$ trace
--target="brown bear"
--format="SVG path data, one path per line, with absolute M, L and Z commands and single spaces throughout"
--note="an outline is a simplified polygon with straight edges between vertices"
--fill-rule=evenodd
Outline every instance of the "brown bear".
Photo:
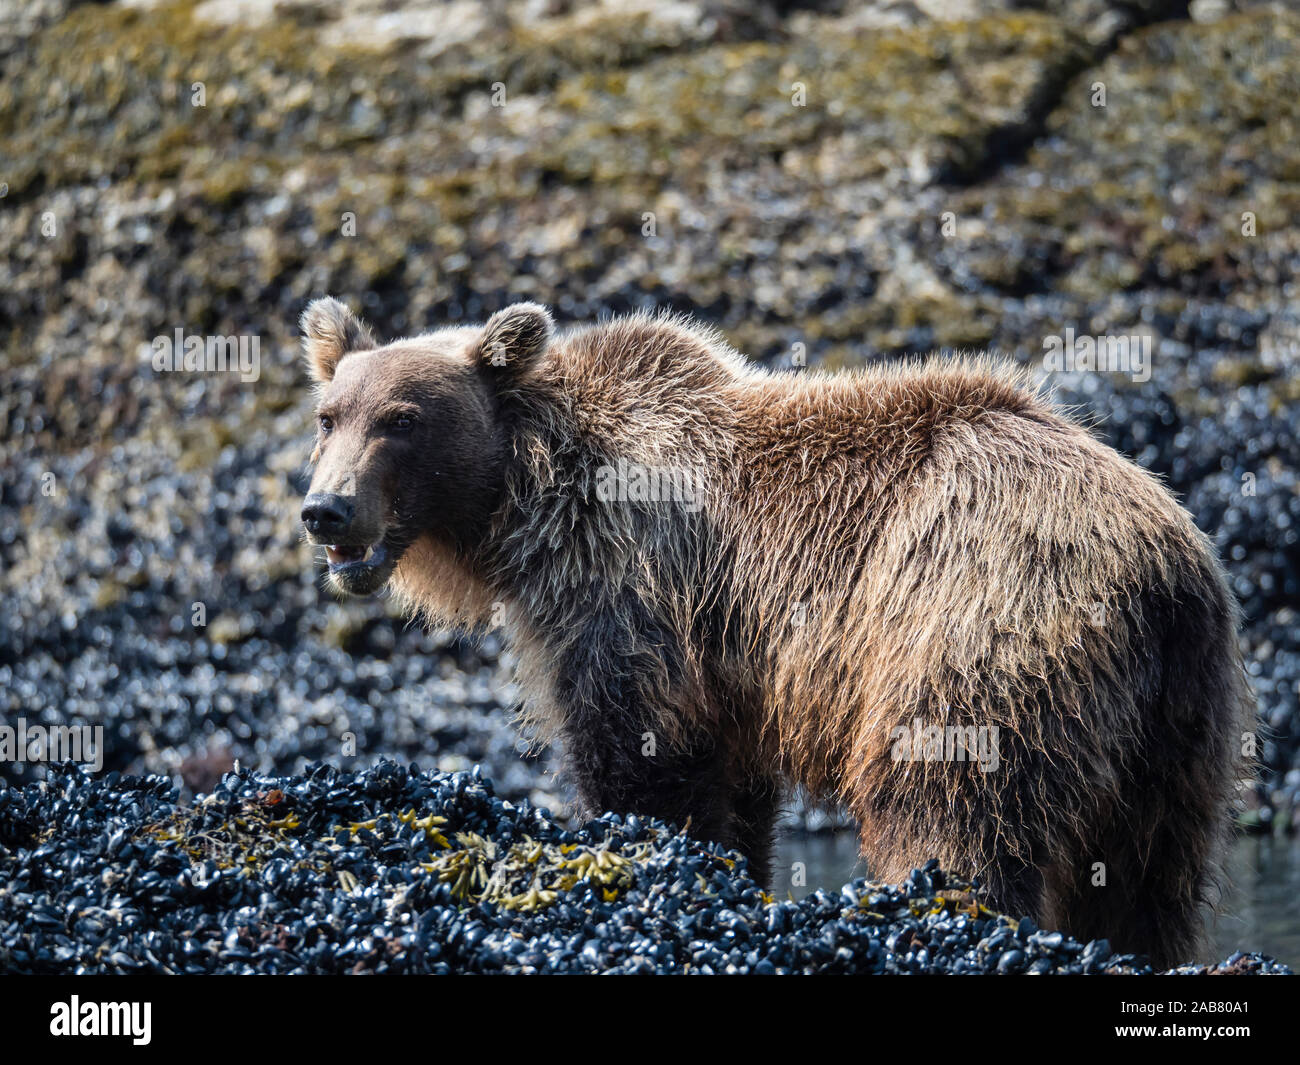
M 316 471 L 302 513 L 310 541 L 325 546 L 333 585 L 363 595 L 387 586 L 430 623 L 506 630 L 518 651 L 526 723 L 560 744 L 582 811 L 650 814 L 740 850 L 760 883 L 769 879 L 775 817 L 789 787 L 854 814 L 871 875 L 894 881 L 931 856 L 953 871 L 980 878 L 998 908 L 1168 964 L 1194 955 L 1225 835 L 1252 704 L 1235 640 L 1236 607 L 1209 543 L 1158 480 L 1055 411 L 1010 368 L 974 358 L 838 374 L 770 372 L 748 363 L 716 333 L 676 318 L 638 315 L 556 334 L 547 309 L 527 302 L 502 309 L 482 327 L 454 327 L 382 346 L 339 302 L 318 299 L 302 318 L 308 362 L 319 389 Z

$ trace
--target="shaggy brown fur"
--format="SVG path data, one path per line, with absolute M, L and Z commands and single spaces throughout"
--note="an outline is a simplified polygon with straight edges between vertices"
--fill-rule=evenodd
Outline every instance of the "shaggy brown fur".
M 374 495 L 357 543 L 390 543 L 389 585 L 430 622 L 475 627 L 503 624 L 519 652 L 526 718 L 545 739 L 560 739 L 583 810 L 651 813 L 743 850 L 760 880 L 769 874 L 774 817 L 790 784 L 856 815 L 871 874 L 893 880 L 931 856 L 956 872 L 980 876 L 1001 908 L 1168 964 L 1192 957 L 1226 824 L 1252 704 L 1235 644 L 1236 609 L 1208 542 L 1160 483 L 1051 409 L 1013 371 L 981 359 L 830 375 L 766 373 L 749 365 L 714 333 L 676 319 L 638 316 L 553 336 L 547 311 L 525 303 L 497 314 L 483 330 L 451 329 L 375 350 L 367 331 L 331 301 L 308 312 L 309 354 L 328 410 L 345 413 L 350 443 L 327 446 L 329 488 L 349 477 Z M 610 471 L 674 470 L 690 488 L 675 499 L 609 498 Z M 421 435 L 389 466 L 373 419 L 399 401 L 421 409 Z

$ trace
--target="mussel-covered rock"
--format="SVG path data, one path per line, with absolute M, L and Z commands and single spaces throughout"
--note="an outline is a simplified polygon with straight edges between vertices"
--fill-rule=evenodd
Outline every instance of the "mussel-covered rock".
M 246 770 L 226 774 L 209 796 L 183 803 L 167 780 L 157 777 L 92 777 L 71 766 L 50 770 L 48 780 L 0 791 L 0 954 L 6 971 L 26 973 L 386 973 L 1149 973 L 1141 958 L 1115 956 L 1105 941 L 1082 944 L 988 909 L 979 889 L 928 863 L 899 886 L 854 881 L 834 895 L 820 890 L 799 901 L 772 899 L 750 879 L 744 859 L 647 819 L 606 816 L 575 830 L 558 825 L 528 803 L 502 801 L 480 773 L 443 774 L 382 762 L 356 775 L 317 765 L 304 775 L 266 779 Z M 1213 971 L 1280 973 L 1286 968 L 1258 955 L 1235 955 Z

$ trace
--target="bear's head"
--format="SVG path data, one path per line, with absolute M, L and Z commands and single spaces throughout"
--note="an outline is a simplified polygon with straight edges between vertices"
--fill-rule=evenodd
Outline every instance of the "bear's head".
M 387 583 L 404 553 L 418 540 L 429 538 L 441 549 L 469 553 L 485 539 L 503 491 L 506 443 L 498 399 L 544 352 L 552 337 L 552 319 L 545 307 L 523 302 L 494 314 L 484 326 L 448 328 L 415 338 L 379 346 L 368 328 L 335 299 L 314 300 L 302 316 L 306 360 L 318 390 L 315 470 L 301 514 L 309 541 L 326 548 L 331 584 L 342 593 L 370 595 Z

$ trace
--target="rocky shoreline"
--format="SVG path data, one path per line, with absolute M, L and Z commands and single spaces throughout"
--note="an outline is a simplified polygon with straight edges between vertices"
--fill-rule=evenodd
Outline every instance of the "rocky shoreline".
M 1106 940 L 1084 943 L 988 909 L 978 890 L 928 864 L 897 886 L 855 880 L 837 893 L 818 891 L 798 901 L 774 901 L 749 878 L 744 858 L 649 820 L 608 815 L 575 830 L 562 828 L 543 809 L 501 801 L 479 772 L 438 775 L 383 762 L 356 775 L 321 766 L 293 779 L 229 773 L 209 797 L 183 804 L 164 778 L 87 778 L 77 768 L 51 774 L 50 781 L 0 792 L 0 970 L 13 973 L 620 973 L 739 974 L 890 973 L 1135 975 L 1152 972 L 1141 957 L 1113 954 Z M 1216 965 L 1179 967 L 1177 974 L 1280 975 L 1291 970 L 1258 954 L 1237 954 Z

